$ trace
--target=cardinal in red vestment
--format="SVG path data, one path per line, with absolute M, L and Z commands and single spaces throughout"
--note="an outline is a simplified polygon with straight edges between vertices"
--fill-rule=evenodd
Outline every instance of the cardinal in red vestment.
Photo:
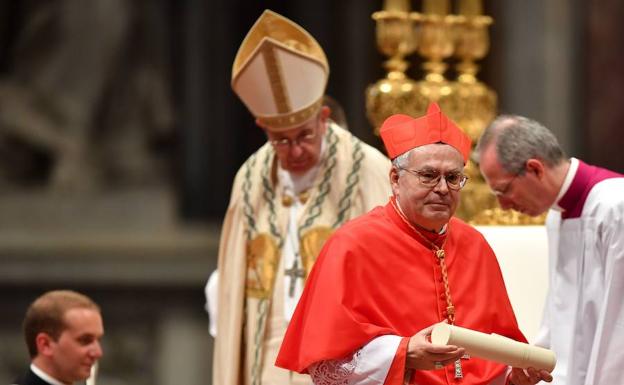
M 466 355 L 462 347 L 431 344 L 429 337 L 434 324 L 444 322 L 487 333 L 495 333 L 523 342 L 527 342 L 518 327 L 495 255 L 483 236 L 474 228 L 453 216 L 459 202 L 460 191 L 467 181 L 463 171 L 471 146 L 470 139 L 432 103 L 424 117 L 415 118 L 405 115 L 393 115 L 383 123 L 380 132 L 389 155 L 393 161 L 390 177 L 393 195 L 387 204 L 345 224 L 326 242 L 315 264 L 286 334 L 276 362 L 276 366 L 311 375 L 315 384 L 454 384 L 477 385 L 510 383 L 512 367 Z M 528 385 L 552 378 L 547 372 L 528 369 Z

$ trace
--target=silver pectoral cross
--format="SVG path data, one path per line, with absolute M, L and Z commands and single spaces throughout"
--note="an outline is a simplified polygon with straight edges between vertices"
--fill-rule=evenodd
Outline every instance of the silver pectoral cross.
M 291 268 L 285 270 L 285 276 L 291 277 L 290 278 L 289 290 L 288 293 L 289 297 L 293 298 L 295 290 L 297 278 L 305 278 L 305 270 L 299 267 L 299 257 L 297 252 L 295 255 L 295 259 Z
M 455 371 L 455 379 L 462 379 L 463 377 L 463 372 L 461 364 L 461 360 L 463 359 L 466 360 L 470 359 L 470 356 L 468 354 L 464 354 L 461 358 L 454 362 Z

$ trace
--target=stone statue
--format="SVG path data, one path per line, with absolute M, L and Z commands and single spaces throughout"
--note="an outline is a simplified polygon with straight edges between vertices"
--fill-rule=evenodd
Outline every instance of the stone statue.
M 170 136 L 174 119 L 169 91 L 164 13 L 159 11 L 159 2 L 123 0 L 55 0 L 46 2 L 34 1 L 17 2 L 22 19 L 12 40 L 8 72 L 0 76 L 0 188 L 11 188 L 35 184 L 63 191 L 91 191 L 117 185 L 142 184 L 158 181 L 166 174 L 153 150 L 154 144 Z

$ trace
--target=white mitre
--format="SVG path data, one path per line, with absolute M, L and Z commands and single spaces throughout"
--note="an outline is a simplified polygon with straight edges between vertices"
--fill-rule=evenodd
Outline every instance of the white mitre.
M 265 10 L 249 31 L 238 51 L 232 67 L 232 88 L 253 115 L 260 120 L 263 126 L 269 127 L 273 131 L 283 131 L 299 126 L 314 116 L 321 107 L 329 73 L 329 68 L 325 54 L 316 40 L 306 31 L 296 23 L 270 10 Z

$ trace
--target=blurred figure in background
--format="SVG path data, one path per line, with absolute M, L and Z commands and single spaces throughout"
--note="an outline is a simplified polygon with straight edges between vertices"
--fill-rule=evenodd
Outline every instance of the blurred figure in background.
M 298 25 L 282 16 L 267 10 L 258 19 L 245 38 L 234 61 L 232 73 L 232 88 L 256 119 L 256 123 L 267 135 L 267 142 L 243 164 L 235 178 L 229 205 L 223 225 L 219 250 L 218 281 L 213 276 L 208 287 L 217 288 L 218 300 L 208 298 L 208 308 L 218 308 L 212 383 L 221 385 L 258 384 L 292 384 L 309 383 L 309 378 L 275 367 L 274 362 L 286 328 L 303 289 L 305 280 L 324 242 L 335 229 L 351 218 L 361 214 L 386 201 L 391 191 L 385 180 L 391 164 L 383 154 L 359 140 L 330 120 L 331 110 L 323 101 L 329 70 L 324 52 L 314 38 Z
M 172 135 L 174 116 L 167 75 L 166 37 L 157 2 L 120 0 L 51 0 L 16 2 L 11 19 L 17 26 L 11 41 L 7 72 L 0 77 L 0 186 L 19 187 L 26 185 L 43 185 L 55 190 L 80 192 L 98 190 L 111 185 L 142 185 L 161 181 L 165 166 L 155 152 L 155 144 Z
M 476 150 L 481 171 L 503 209 L 513 209 L 529 215 L 536 216 L 548 211 L 546 223 L 549 240 L 549 287 L 542 326 L 534 343 L 556 351 L 558 363 L 553 373 L 555 385 L 582 385 L 622 383 L 624 376 L 624 243 L 624 176 L 611 171 L 587 164 L 575 158 L 567 158 L 554 135 L 540 123 L 521 116 L 503 115 L 494 120 L 483 133 Z
M 78 381 L 84 381 L 90 376 L 92 367 L 102 356 L 103 352 L 99 342 L 104 335 L 103 323 L 99 306 L 83 294 L 67 290 L 49 291 L 36 299 L 28 308 L 23 324 L 24 334 L 31 361 L 30 369 L 14 384 L 19 385 L 70 385 Z

